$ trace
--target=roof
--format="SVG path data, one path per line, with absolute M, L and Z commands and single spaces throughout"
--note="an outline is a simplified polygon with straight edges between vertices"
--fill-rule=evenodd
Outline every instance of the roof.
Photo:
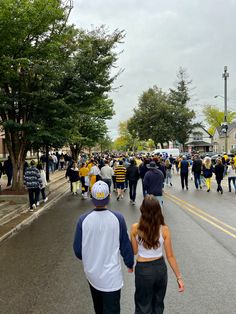
M 191 142 L 186 143 L 186 145 L 191 146 L 211 146 L 213 145 L 204 141 L 193 141 Z

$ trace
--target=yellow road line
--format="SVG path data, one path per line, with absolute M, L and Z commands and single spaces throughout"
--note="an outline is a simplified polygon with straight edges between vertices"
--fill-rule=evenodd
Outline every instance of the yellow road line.
M 197 216 L 204 220 L 218 229 L 222 231 L 227 234 L 236 239 L 236 234 L 233 233 L 229 231 L 217 224 L 200 214 L 198 213 L 194 210 L 190 208 L 186 205 L 181 203 L 181 202 L 176 200 L 172 198 L 168 195 L 165 193 L 167 198 L 171 200 L 173 202 L 192 213 Z
M 209 214 L 197 207 L 179 198 L 172 194 L 166 193 L 165 191 L 165 195 L 169 195 L 168 196 L 175 199 L 180 202 L 185 204 L 191 208 L 195 209 L 196 210 L 202 214 L 206 216 L 215 221 L 231 230 L 236 231 L 236 228 L 231 226 L 226 223 L 224 223 L 224 222 Z

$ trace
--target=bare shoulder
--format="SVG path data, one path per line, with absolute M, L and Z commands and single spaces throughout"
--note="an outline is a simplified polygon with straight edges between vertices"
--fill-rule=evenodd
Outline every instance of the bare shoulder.
M 134 223 L 136 224 L 132 224 L 131 229 L 131 233 L 133 234 L 137 234 L 138 224 L 139 223 Z
M 170 233 L 168 225 L 163 225 L 162 228 L 162 234 L 165 239 Z

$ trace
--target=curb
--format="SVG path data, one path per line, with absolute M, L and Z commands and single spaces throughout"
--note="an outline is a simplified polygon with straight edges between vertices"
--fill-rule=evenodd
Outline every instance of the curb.
M 9 231 L 1 237 L 0 238 L 0 243 L 11 236 L 12 236 L 25 226 L 28 225 L 38 218 L 41 214 L 53 205 L 65 195 L 68 193 L 69 189 L 69 186 L 65 191 L 56 196 L 51 200 L 48 202 L 41 208 L 36 212 L 35 212 L 29 217 L 24 220 Z

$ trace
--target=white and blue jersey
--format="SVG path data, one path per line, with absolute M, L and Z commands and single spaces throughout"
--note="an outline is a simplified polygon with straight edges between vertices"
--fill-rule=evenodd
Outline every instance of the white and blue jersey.
M 82 259 L 85 274 L 89 282 L 95 289 L 106 292 L 118 291 L 123 286 L 123 282 L 120 259 L 120 253 L 123 258 L 125 264 L 128 268 L 132 268 L 134 263 L 134 257 L 130 241 L 127 232 L 126 224 L 124 218 L 120 213 L 111 211 L 107 209 L 94 209 L 94 210 L 81 216 L 78 222 L 74 240 L 74 251 L 76 256 L 80 259 Z

